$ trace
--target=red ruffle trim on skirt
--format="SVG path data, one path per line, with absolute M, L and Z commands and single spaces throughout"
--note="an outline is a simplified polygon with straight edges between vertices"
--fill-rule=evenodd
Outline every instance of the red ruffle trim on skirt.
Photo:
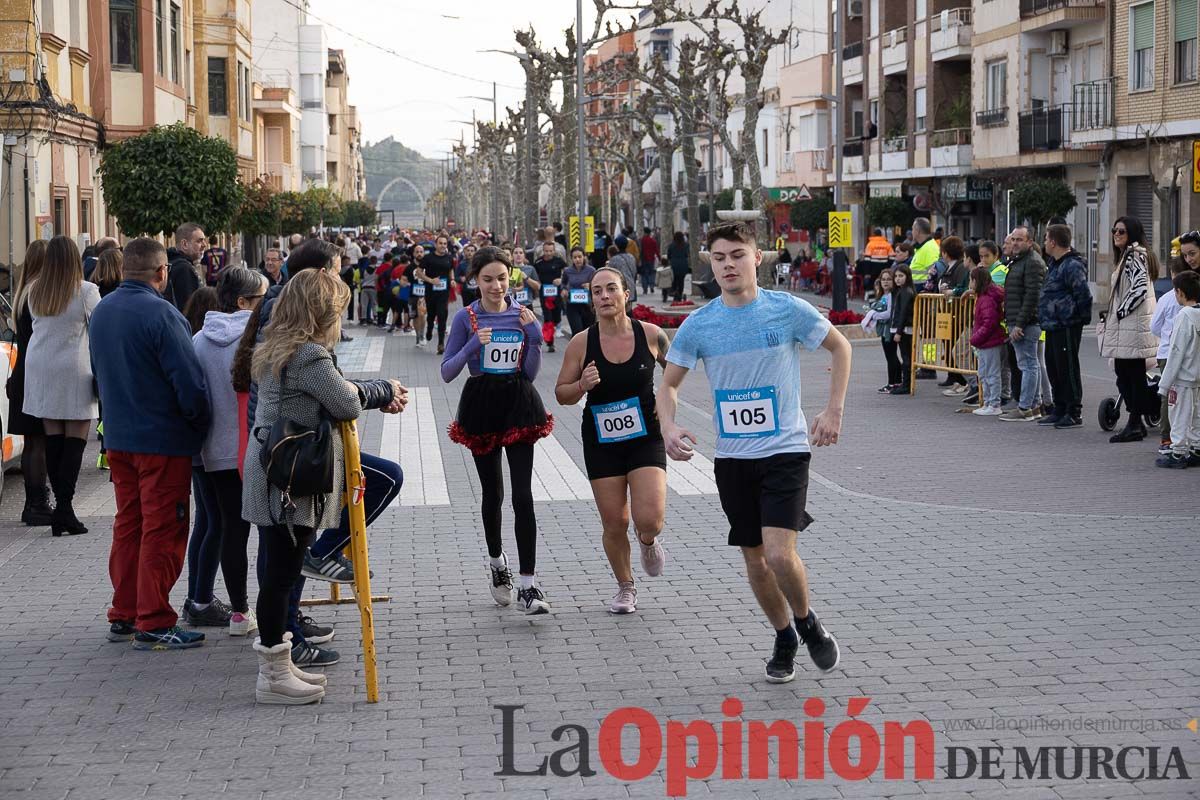
M 468 434 L 456 420 L 448 428 L 449 439 L 466 447 L 476 456 L 485 455 L 499 448 L 517 444 L 533 444 L 551 434 L 554 426 L 554 415 L 548 415 L 546 423 L 542 425 L 513 428 L 502 432 L 483 434 Z

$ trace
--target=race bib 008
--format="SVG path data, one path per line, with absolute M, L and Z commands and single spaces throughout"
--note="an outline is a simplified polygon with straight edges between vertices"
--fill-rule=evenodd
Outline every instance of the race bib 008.
M 599 443 L 613 443 L 641 437 L 647 434 L 639 398 L 635 397 L 627 400 L 591 407 L 597 430 Z

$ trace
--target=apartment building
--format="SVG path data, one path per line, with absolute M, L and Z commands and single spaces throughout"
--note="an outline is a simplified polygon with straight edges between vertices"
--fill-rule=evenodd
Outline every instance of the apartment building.
M 361 143 L 361 133 L 356 108 L 348 103 L 349 80 L 344 51 L 330 48 L 327 52 L 327 69 L 324 82 L 325 104 L 328 125 L 326 144 L 326 185 L 334 190 L 345 200 L 361 199 L 365 192 L 365 177 L 360 149 Z
M 253 101 L 251 37 L 251 0 L 194 0 L 195 84 L 206 102 L 196 109 L 195 127 L 202 134 L 223 139 L 233 148 L 237 155 L 240 178 L 247 183 L 253 181 L 257 174 Z
M 608 118 L 620 112 L 622 106 L 635 102 L 637 87 L 635 81 L 623 81 L 612 87 L 602 86 L 600 82 L 585 78 L 585 91 L 591 99 L 585 106 L 586 137 L 589 142 L 606 143 L 619 147 L 612 139 L 614 135 Z M 594 157 L 590 160 L 589 195 L 601 198 L 602 218 L 609 226 L 627 220 L 631 203 L 632 182 L 615 159 Z M 636 42 L 633 32 L 626 32 L 604 42 L 592 52 L 585 54 L 585 76 L 593 75 L 615 59 L 636 52 Z

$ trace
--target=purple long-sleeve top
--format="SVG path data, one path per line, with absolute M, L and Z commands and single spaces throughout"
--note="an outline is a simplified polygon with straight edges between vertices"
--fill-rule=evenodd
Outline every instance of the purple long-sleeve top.
M 474 302 L 470 307 L 476 314 L 478 329 L 507 330 L 522 331 L 525 337 L 522 371 L 527 378 L 534 381 L 540 368 L 542 336 L 537 320 L 523 327 L 519 321 L 521 306 L 513 303 L 512 298 L 505 296 L 506 309 L 498 313 L 489 312 L 482 307 L 481 301 Z M 472 329 L 471 320 L 467 309 L 461 309 L 455 314 L 445 347 L 445 352 L 441 368 L 441 374 L 444 382 L 452 382 L 466 366 L 471 376 L 482 375 L 481 363 L 482 345 Z

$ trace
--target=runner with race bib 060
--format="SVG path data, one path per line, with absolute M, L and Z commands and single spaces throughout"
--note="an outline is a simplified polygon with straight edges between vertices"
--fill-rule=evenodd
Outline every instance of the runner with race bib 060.
M 678 391 L 688 372 L 702 361 L 712 391 L 717 438 L 715 476 L 721 504 L 730 524 L 728 544 L 742 549 L 752 592 L 777 633 L 773 655 L 766 665 L 767 681 L 782 683 L 794 679 L 794 659 L 800 642 L 804 642 L 815 665 L 822 671 L 832 670 L 840 662 L 838 645 L 810 607 L 806 570 L 796 551 L 797 535 L 813 521 L 806 508 L 811 447 L 837 444 L 851 365 L 851 345 L 812 305 L 787 293 L 758 288 L 755 277 L 762 257 L 751 228 L 740 223 L 717 226 L 708 233 L 708 248 L 721 295 L 686 318 L 671 346 L 657 404 L 667 453 L 674 461 L 690 460 L 696 439 L 676 422 Z M 800 345 L 809 351 L 824 347 L 832 356 L 830 393 L 826 408 L 814 418 L 811 434 L 801 408 Z

